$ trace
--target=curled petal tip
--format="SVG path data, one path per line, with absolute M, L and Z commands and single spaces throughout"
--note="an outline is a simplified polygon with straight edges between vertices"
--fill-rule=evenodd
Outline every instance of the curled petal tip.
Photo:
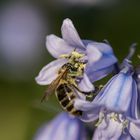
M 63 20 L 63 24 L 69 24 L 70 23 L 71 25 L 72 21 L 70 18 L 67 18 Z
M 76 48 L 84 49 L 85 47 L 81 39 L 80 38 L 80 37 L 76 29 L 73 24 L 73 22 L 69 19 L 68 18 L 64 20 L 61 28 L 62 36 L 65 41 L 70 45 Z

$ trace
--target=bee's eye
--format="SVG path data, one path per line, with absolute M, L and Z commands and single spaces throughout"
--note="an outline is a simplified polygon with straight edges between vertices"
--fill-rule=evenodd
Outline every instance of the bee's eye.
M 73 67 L 71 67 L 72 72 L 73 71 L 77 71 L 77 68 Z

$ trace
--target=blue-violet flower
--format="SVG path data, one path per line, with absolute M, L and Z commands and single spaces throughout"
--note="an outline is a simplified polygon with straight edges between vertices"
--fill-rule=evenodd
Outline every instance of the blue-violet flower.
M 62 38 L 60 38 L 52 34 L 52 35 L 47 36 L 46 41 L 46 45 L 47 49 L 53 57 L 57 58 L 58 59 L 48 64 L 41 70 L 39 74 L 36 78 L 37 83 L 41 85 L 47 85 L 51 83 L 58 76 L 58 72 L 61 67 L 69 61 L 65 58 L 62 58 L 61 56 L 70 54 L 75 50 L 79 53 L 84 55 L 83 59 L 87 62 L 86 65 L 84 72 L 83 77 L 78 84 L 80 90 L 83 91 L 88 92 L 94 90 L 94 88 L 91 82 L 93 82 L 102 78 L 111 73 L 114 68 L 114 64 L 117 62 L 117 58 L 114 56 L 113 51 L 110 45 L 106 43 L 100 43 L 89 40 L 81 40 L 71 20 L 66 18 L 63 22 L 61 30 L 62 34 Z
M 99 93 L 92 102 L 85 101 L 80 99 L 76 99 L 75 102 L 75 107 L 78 109 L 83 110 L 83 114 L 81 118 L 83 121 L 88 122 L 98 120 L 97 125 L 96 123 L 97 128 L 94 135 L 93 140 L 140 140 L 140 120 L 138 116 L 137 103 L 138 94 L 137 91 L 137 86 L 135 81 L 133 77 L 133 68 L 131 64 L 129 63 L 130 61 L 125 60 L 124 67 L 121 71 L 110 80 Z
M 86 140 L 86 132 L 85 128 L 83 124 L 79 119 L 72 116 L 70 116 L 66 113 L 62 113 L 60 114 L 53 120 L 49 123 L 44 125 L 42 128 L 40 128 L 35 136 L 34 140 Z

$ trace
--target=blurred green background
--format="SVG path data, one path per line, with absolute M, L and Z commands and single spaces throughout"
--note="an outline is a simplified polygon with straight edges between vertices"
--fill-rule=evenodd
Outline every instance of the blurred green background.
M 116 55 L 120 61 L 126 56 L 130 45 L 135 42 L 140 43 L 140 0 L 66 0 L 22 0 L 18 1 L 14 0 L 1 0 L 0 3 L 0 98 L 0 140 L 32 140 L 38 128 L 45 122 L 46 122 L 56 115 L 61 109 L 53 95 L 48 101 L 40 104 L 40 100 L 46 88 L 46 86 L 42 87 L 36 84 L 34 79 L 37 75 L 41 68 L 53 59 L 48 53 L 45 47 L 45 39 L 47 34 L 55 34 L 61 37 L 61 32 L 60 30 L 63 19 L 70 18 L 73 22 L 79 33 L 81 38 L 85 39 L 89 39 L 97 41 L 108 40 L 112 46 Z M 140 64 L 140 60 L 137 58 L 137 54 L 140 54 L 140 47 L 138 44 L 136 54 L 133 60 L 134 66 Z

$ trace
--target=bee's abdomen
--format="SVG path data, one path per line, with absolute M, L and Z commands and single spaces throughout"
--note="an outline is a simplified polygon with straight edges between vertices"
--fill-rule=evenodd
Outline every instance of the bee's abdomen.
M 69 113 L 76 116 L 80 116 L 82 115 L 82 111 L 75 109 L 74 104 L 74 102 L 75 96 L 73 92 L 67 85 L 68 84 L 61 84 L 61 86 L 60 84 L 56 90 L 56 95 L 59 101 L 59 102 L 64 110 L 68 111 Z

